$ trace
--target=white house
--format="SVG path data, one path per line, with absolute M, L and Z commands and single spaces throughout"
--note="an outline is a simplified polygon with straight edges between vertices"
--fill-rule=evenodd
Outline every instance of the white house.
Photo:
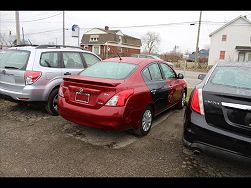
M 208 65 L 214 65 L 215 63 L 220 61 L 243 62 L 251 61 L 251 21 L 249 20 L 244 16 L 240 16 L 229 22 L 210 34 L 211 40 L 210 49 L 209 54 Z

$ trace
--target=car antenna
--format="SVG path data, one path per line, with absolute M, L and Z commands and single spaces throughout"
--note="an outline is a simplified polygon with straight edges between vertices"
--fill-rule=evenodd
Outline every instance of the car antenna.
M 121 56 L 116 52 L 118 56 L 120 61 L 122 60 Z
M 32 45 L 31 41 L 28 39 L 29 43 Z

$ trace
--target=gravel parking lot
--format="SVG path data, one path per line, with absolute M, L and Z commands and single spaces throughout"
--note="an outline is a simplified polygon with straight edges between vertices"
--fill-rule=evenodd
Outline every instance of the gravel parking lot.
M 183 111 L 172 109 L 166 112 L 155 119 L 153 127 L 149 135 L 142 138 L 136 137 L 128 132 L 115 132 L 88 128 L 79 126 L 69 122 L 58 116 L 51 116 L 46 113 L 41 105 L 20 105 L 0 99 L 0 107 L 1 111 L 0 120 L 0 177 L 20 177 L 41 176 L 46 177 L 57 176 L 66 177 L 64 176 L 93 177 L 101 176 L 110 177 L 172 177 L 214 177 L 251 176 L 251 164 L 243 162 L 205 154 L 195 155 L 189 150 L 183 147 L 181 138 L 182 132 Z

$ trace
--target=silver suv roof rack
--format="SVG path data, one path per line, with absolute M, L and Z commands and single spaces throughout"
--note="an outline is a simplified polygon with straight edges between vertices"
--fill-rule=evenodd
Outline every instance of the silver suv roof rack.
M 15 45 L 11 47 L 21 47 L 28 46 L 32 46 L 36 47 L 40 45 L 25 44 L 21 44 L 19 45 Z
M 61 45 L 39 45 L 35 48 L 37 49 L 52 48 L 76 48 L 84 50 L 82 49 L 84 48 L 75 46 L 71 46 L 63 45 L 65 46 Z

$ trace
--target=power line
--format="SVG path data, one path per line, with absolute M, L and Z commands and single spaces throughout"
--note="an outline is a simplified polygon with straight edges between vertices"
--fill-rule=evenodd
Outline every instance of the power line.
M 48 17 L 39 19 L 26 21 L 20 21 L 23 22 L 30 22 L 42 20 L 51 18 L 59 15 L 63 13 L 59 13 Z
M 178 25 L 191 24 L 196 24 L 199 22 L 197 21 L 193 22 L 181 22 L 171 23 L 159 24 L 145 25 L 141 25 L 125 26 L 120 26 L 109 27 L 113 29 L 130 28 L 134 28 L 147 27 L 151 27 L 168 26 Z M 220 24 L 220 25 L 228 23 L 229 22 L 224 22 L 208 21 L 201 21 L 201 24 L 206 24 L 207 28 L 209 24 Z M 29 33 L 26 35 L 30 35 L 44 33 L 58 31 L 62 29 L 54 29 L 52 30 L 43 31 L 39 32 Z M 249 23 L 245 24 L 244 23 L 240 24 L 233 24 L 231 25 L 239 26 L 243 26 L 250 25 Z M 82 27 L 79 29 L 93 29 L 93 27 L 85 28 L 87 27 Z M 68 28 L 66 28 L 66 30 L 71 30 Z M 61 13 L 57 14 L 58 15 L 63 13 Z M 57 16 L 56 15 L 52 15 L 55 16 Z M 61 23 L 60 21 L 59 23 Z
M 28 33 L 25 35 L 31 35 L 44 33 L 51 32 L 60 31 L 62 29 L 54 29 L 52 30 L 43 31 L 39 32 L 32 33 Z
M 109 27 L 113 29 L 126 28 L 130 28 L 147 27 L 151 27 L 166 26 L 179 25 L 190 24 L 188 25 L 192 24 L 196 24 L 200 22 L 197 21 L 193 21 L 195 22 L 181 22 L 171 23 L 159 24 L 145 25 L 141 25 L 125 26 L 115 26 Z M 220 25 L 225 24 L 230 22 L 224 22 L 208 21 L 201 21 L 201 24 L 207 24 Z M 238 26 L 242 26 L 251 25 L 248 23 L 240 23 L 238 24 L 230 24 L 233 25 Z M 94 27 L 90 28 L 86 28 L 82 27 L 79 29 L 91 29 Z
M 43 20 L 51 18 L 59 15 L 63 13 L 57 13 L 57 14 L 50 16 L 45 17 L 43 18 L 31 20 L 19 21 L 22 22 L 31 22 Z M 14 21 L 10 20 L 12 21 L 1 21 L 7 23 L 12 23 L 16 21 L 12 20 Z

